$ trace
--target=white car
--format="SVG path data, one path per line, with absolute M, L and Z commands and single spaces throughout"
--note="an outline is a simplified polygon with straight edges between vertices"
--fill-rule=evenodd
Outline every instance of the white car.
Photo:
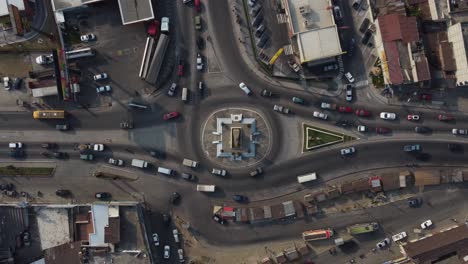
M 96 88 L 97 93 L 99 94 L 108 93 L 106 92 L 111 92 L 112 90 L 111 86 L 109 85 L 104 85 L 106 86 L 101 86 Z
M 344 74 L 349 83 L 353 83 L 355 80 L 350 72 L 348 72 Z
M 162 17 L 161 20 L 161 32 L 169 32 L 169 18 L 167 17 Z
M 336 105 L 329 103 L 326 102 L 322 102 L 320 107 L 323 109 L 332 109 L 336 108 Z
M 250 90 L 245 84 L 246 83 L 241 82 L 239 85 L 240 89 L 242 89 L 247 95 L 251 95 L 251 91 Z
M 165 259 L 169 259 L 170 257 L 170 247 L 169 245 L 165 245 L 164 248 L 164 257 Z
M 41 55 L 37 57 L 36 58 L 36 63 L 40 65 L 44 65 L 49 64 L 53 62 L 53 56 L 51 55 Z
M 377 248 L 381 248 L 385 247 L 390 244 L 390 240 L 389 238 L 385 238 L 385 239 L 377 243 L 376 246 Z
M 454 128 L 453 130 L 452 128 L 452 134 L 455 135 L 466 135 L 468 134 L 468 130 L 464 129 L 458 129 Z
M 385 112 L 381 112 L 380 114 L 380 118 L 386 120 L 395 120 L 396 118 L 396 114 L 394 113 Z
M 93 77 L 95 81 L 97 81 L 107 79 L 108 75 L 105 73 L 100 73 L 93 76 Z
M 225 176 L 226 174 L 226 170 L 213 168 L 212 170 L 212 174 L 221 176 Z
M 366 126 L 362 125 L 360 125 L 357 127 L 357 131 L 360 132 L 366 132 L 367 130 Z
M 395 242 L 399 241 L 407 237 L 407 236 L 406 232 L 402 232 L 397 234 L 393 236 L 392 235 L 392 240 Z
M 152 235 L 153 241 L 155 246 L 159 246 L 159 237 L 157 233 L 153 233 Z
M 177 253 L 178 252 L 179 261 L 180 263 L 184 263 L 185 262 L 183 249 L 178 249 Z
M 433 224 L 431 220 L 427 220 L 425 221 L 420 225 L 422 229 L 426 229 L 432 226 Z
M 90 34 L 81 35 L 80 38 L 82 42 L 87 42 L 92 41 L 96 39 L 96 36 L 92 33 L 88 33 Z
M 196 61 L 197 65 L 197 69 L 198 71 L 202 71 L 203 69 L 203 62 L 200 52 L 199 54 L 198 52 Z
M 344 156 L 351 155 L 355 153 L 356 152 L 355 147 L 348 147 L 350 148 L 345 148 L 340 150 L 341 155 Z
M 289 108 L 279 105 L 274 105 L 273 109 L 274 111 L 286 114 L 288 114 L 290 110 L 289 109 Z
M 108 163 L 112 165 L 118 166 L 122 166 L 124 165 L 124 161 L 120 159 L 109 158 Z
M 5 91 L 6 90 L 10 90 L 10 81 L 9 77 L 3 77 L 3 82 Z
M 103 151 L 104 149 L 104 144 L 93 144 L 93 150 L 96 151 Z
M 315 111 L 314 110 L 313 115 L 316 119 L 317 118 L 325 120 L 327 120 L 328 116 L 325 114 L 321 112 Z
M 347 85 L 346 88 L 346 101 L 351 102 L 353 99 L 353 89 L 352 85 Z
M 178 243 L 180 242 L 179 238 L 179 234 L 177 229 L 173 229 L 173 234 L 175 242 Z
M 12 149 L 18 149 L 22 148 L 22 143 L 20 142 L 13 142 L 9 143 L 9 148 Z

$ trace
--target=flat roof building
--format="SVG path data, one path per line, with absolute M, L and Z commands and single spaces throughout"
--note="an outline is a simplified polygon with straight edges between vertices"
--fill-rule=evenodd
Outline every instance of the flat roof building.
M 286 12 L 289 18 L 288 29 L 291 38 L 296 40 L 301 63 L 312 62 L 318 62 L 341 55 L 342 51 L 338 32 L 333 15 L 332 3 L 328 0 L 282 0 L 285 2 Z

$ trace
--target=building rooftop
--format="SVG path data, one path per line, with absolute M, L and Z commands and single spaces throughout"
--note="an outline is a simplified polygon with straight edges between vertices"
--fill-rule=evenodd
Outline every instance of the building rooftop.
M 449 11 L 450 13 L 455 12 L 464 12 L 468 11 L 468 2 L 465 0 L 450 0 L 449 3 Z
M 108 205 L 102 204 L 94 204 L 91 209 L 92 213 L 92 220 L 94 228 L 94 233 L 89 234 L 89 245 L 95 247 L 102 246 L 106 246 L 105 239 L 105 227 L 109 226 L 109 209 Z
M 53 8 L 54 11 L 58 11 L 72 8 L 79 7 L 79 6 L 95 2 L 102 1 L 102 0 L 51 0 Z
M 141 0 L 137 1 L 133 0 L 118 0 L 123 25 L 154 19 L 154 15 L 151 0 Z
M 333 15 L 332 5 L 330 0 L 286 0 L 287 7 L 286 9 L 289 16 L 289 24 L 290 30 L 297 38 L 298 46 L 300 54 L 300 58 L 302 63 L 340 55 L 342 51 L 338 34 Z
M 443 256 L 453 253 L 460 255 L 467 254 L 466 250 L 468 249 L 468 229 L 467 225 L 460 225 L 445 231 L 432 234 L 431 236 L 407 244 L 402 246 L 404 251 L 408 257 L 421 263 L 431 263 Z
M 67 243 L 60 245 L 44 250 L 44 255 L 45 263 L 50 264 L 60 264 L 64 263 L 73 264 L 82 264 L 81 257 L 81 242 L 77 242 L 73 242 Z
M 419 40 L 419 35 L 417 25 L 416 17 L 408 17 L 398 14 L 392 14 L 379 17 L 378 20 L 383 41 L 397 41 L 399 40 L 405 43 L 411 42 Z
M 23 0 L 4 0 L 0 1 L 0 16 L 4 16 L 9 14 L 8 7 L 9 4 L 11 4 L 15 6 L 20 10 L 24 10 L 25 9 L 24 5 Z

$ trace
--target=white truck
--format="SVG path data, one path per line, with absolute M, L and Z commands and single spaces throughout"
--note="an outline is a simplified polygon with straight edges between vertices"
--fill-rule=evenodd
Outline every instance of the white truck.
M 53 62 L 53 58 L 52 55 L 41 55 L 37 57 L 36 58 L 36 63 L 40 65 L 44 65 L 49 64 Z
M 184 159 L 183 161 L 183 165 L 189 167 L 195 168 L 198 167 L 198 163 L 199 162 L 188 159 Z
M 213 192 L 215 191 L 215 187 L 217 186 L 213 185 L 203 185 L 199 184 L 198 186 L 197 184 L 197 191 L 202 192 Z
M 132 166 L 140 168 L 147 168 L 148 166 L 148 162 L 143 160 L 137 159 L 132 159 L 131 164 Z

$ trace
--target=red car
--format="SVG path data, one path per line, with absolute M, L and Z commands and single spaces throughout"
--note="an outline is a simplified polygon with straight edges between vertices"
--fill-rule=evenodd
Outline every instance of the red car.
M 149 26 L 148 24 L 147 32 L 149 35 L 155 37 L 159 33 L 160 23 L 158 20 L 153 20 L 155 21 L 150 22 Z
M 169 120 L 175 118 L 177 118 L 180 114 L 179 112 L 173 111 L 174 112 L 170 112 L 163 115 L 163 119 L 165 120 Z
M 407 120 L 410 121 L 419 121 L 420 117 L 419 115 L 415 114 L 410 114 L 407 116 Z
M 353 111 L 351 107 L 347 106 L 340 106 L 338 109 L 339 112 L 344 113 L 352 113 Z
M 391 131 L 391 129 L 383 127 L 377 127 L 376 129 L 376 133 L 379 134 L 383 134 L 390 133 Z
M 178 69 L 178 76 L 183 76 L 184 72 L 184 64 L 183 60 L 179 60 Z
M 432 99 L 432 95 L 430 94 L 420 94 L 419 97 L 420 100 L 431 101 Z
M 439 121 L 450 121 L 456 119 L 453 116 L 444 114 L 439 114 L 438 117 Z
M 363 109 L 359 109 L 355 111 L 355 113 L 357 116 L 366 117 L 370 116 L 371 114 L 372 113 L 368 111 Z
M 195 0 L 194 3 L 195 9 L 197 12 L 201 12 L 201 5 L 200 0 Z

